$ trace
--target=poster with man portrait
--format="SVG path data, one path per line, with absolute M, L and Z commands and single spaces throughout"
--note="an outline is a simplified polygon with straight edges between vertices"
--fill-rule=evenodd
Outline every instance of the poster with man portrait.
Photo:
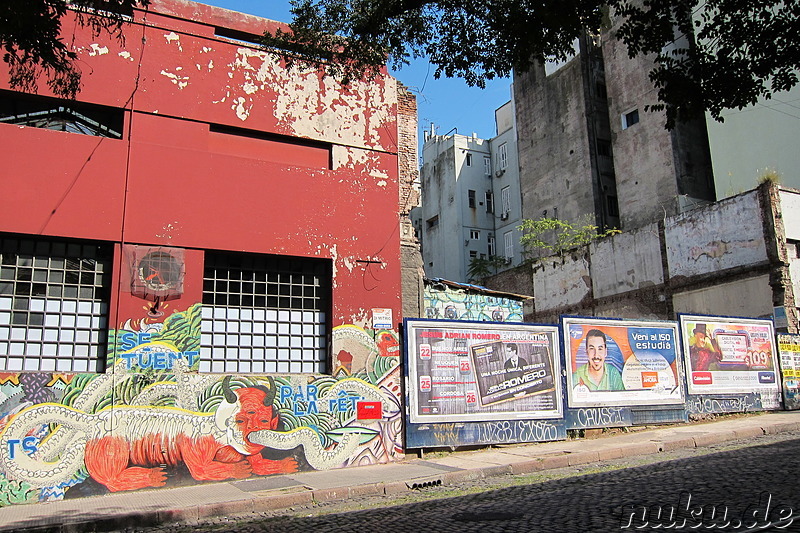
M 682 314 L 679 318 L 689 394 L 700 394 L 764 392 L 778 392 L 780 388 L 774 329 L 772 320 L 707 316 Z
M 406 319 L 405 324 L 406 367 L 408 371 L 408 394 L 411 423 L 420 423 L 525 419 L 560 418 L 562 414 L 560 376 L 559 336 L 557 327 L 520 324 L 411 319 Z
M 681 363 L 678 353 L 679 340 L 677 324 L 673 322 L 637 321 L 572 317 L 562 317 L 562 325 L 567 375 L 567 397 L 569 407 L 624 406 L 674 404 L 684 403 L 684 396 L 681 381 Z

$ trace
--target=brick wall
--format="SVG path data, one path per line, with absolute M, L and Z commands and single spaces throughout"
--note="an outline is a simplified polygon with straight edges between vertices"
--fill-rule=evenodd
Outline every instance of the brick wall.
M 414 187 L 419 175 L 417 149 L 418 140 L 417 131 L 418 126 L 416 97 L 404 86 L 398 82 L 398 157 L 400 184 L 399 211 L 403 218 L 407 218 L 409 211 L 419 203 L 419 189 Z
M 397 98 L 398 102 L 398 154 L 399 176 L 399 216 L 401 248 L 402 296 L 403 316 L 408 317 L 420 317 L 422 312 L 424 270 L 419 243 L 409 217 L 410 210 L 419 204 L 420 194 L 417 184 L 419 175 L 417 149 L 418 141 L 417 130 L 418 126 L 416 97 L 404 86 L 398 82 Z

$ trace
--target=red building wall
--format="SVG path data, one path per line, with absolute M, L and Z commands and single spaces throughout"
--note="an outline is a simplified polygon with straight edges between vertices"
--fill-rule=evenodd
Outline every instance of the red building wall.
M 181 2 L 170 6 L 170 14 L 187 17 L 205 14 L 205 21 L 174 20 L 155 13 L 168 3 L 159 2 L 147 13 L 137 12 L 136 23 L 125 28 L 124 46 L 112 39 L 91 39 L 87 30 L 77 34 L 84 82 L 79 101 L 126 108 L 124 140 L 96 138 L 0 124 L 0 137 L 12 156 L 4 176 L 7 204 L 0 214 L 0 226 L 4 231 L 158 245 L 325 257 L 334 260 L 337 272 L 336 317 L 340 323 L 352 323 L 370 307 L 393 307 L 399 313 L 399 251 L 396 210 L 387 208 L 398 198 L 395 81 L 387 77 L 345 88 L 317 73 L 286 72 L 277 56 L 213 36 L 214 25 L 225 21 L 232 29 L 259 34 L 267 24 L 252 17 L 203 6 L 197 11 Z M 285 136 L 284 143 L 210 132 L 210 124 Z M 365 291 L 360 277 L 377 267 L 381 273 L 380 289 Z M 318 168 L 325 152 L 331 151 L 332 168 Z M 365 268 L 358 260 L 377 260 L 380 266 Z M 321 147 L 290 144 L 297 141 L 319 141 Z
M 74 43 L 84 83 L 76 101 L 116 109 L 124 116 L 121 140 L 0 122 L 0 140 L 7 153 L 1 172 L 0 236 L 34 240 L 67 238 L 69 242 L 114 244 L 108 316 L 109 356 L 106 371 L 84 375 L 71 372 L 26 372 L 11 348 L 0 356 L 0 384 L 17 388 L 26 402 L 0 404 L 0 472 L 7 478 L 31 484 L 28 493 L 11 497 L 22 503 L 65 494 L 82 479 L 55 473 L 41 457 L 42 447 L 68 443 L 68 433 L 48 434 L 38 410 L 39 398 L 61 405 L 65 428 L 77 410 L 103 428 L 107 416 L 125 427 L 130 401 L 140 402 L 133 408 L 148 415 L 154 435 L 172 408 L 188 414 L 183 437 L 173 434 L 164 446 L 178 448 L 199 438 L 194 427 L 224 423 L 220 405 L 232 413 L 249 397 L 271 390 L 276 427 L 262 428 L 245 443 L 258 451 L 209 458 L 227 464 L 217 479 L 393 460 L 401 450 L 399 353 L 395 327 L 401 320 L 397 97 L 396 81 L 387 75 L 344 87 L 317 71 L 287 70 L 280 56 L 218 35 L 259 34 L 278 23 L 180 0 L 157 0 L 123 26 L 124 42 L 108 36 L 93 37 L 90 31 L 67 20 L 65 40 Z M 199 345 L 205 259 L 212 250 L 329 260 L 332 271 L 326 373 L 228 374 L 204 373 L 192 359 Z M 127 457 L 132 435 L 118 428 L 90 439 L 81 453 L 82 463 L 102 490 L 130 490 L 164 484 L 156 472 L 145 481 L 120 481 L 92 459 L 105 455 L 123 473 L 138 465 L 157 469 L 155 459 Z M 181 289 L 166 302 L 132 294 L 131 246 L 163 247 L 180 252 L 184 273 Z M 380 402 L 380 420 L 357 420 L 358 402 Z M 391 309 L 392 325 L 372 328 L 372 309 Z M 0 98 L 18 98 L 4 70 L 0 74 Z M 208 479 L 209 464 L 193 465 L 183 456 L 193 479 Z M 297 449 L 289 456 L 271 444 L 291 434 Z M 172 354 L 165 366 L 141 363 L 160 350 Z M 37 297 L 7 297 L 7 303 L 33 305 Z M 129 386 L 137 390 L 125 401 L 112 387 Z M 217 429 L 216 446 L 237 448 Z M 353 401 L 336 404 L 326 396 L 328 390 Z M 170 393 L 161 391 L 160 380 L 175 384 Z M 223 393 L 226 387 L 237 394 L 232 404 Z M 0 349 L 4 325 L 0 295 Z M 342 434 L 342 427 L 358 436 L 357 442 Z M 172 364 L 186 356 L 186 369 Z M 50 97 L 41 82 L 39 97 Z M 53 107 L 71 103 L 52 99 Z M 13 338 L 15 323 L 6 325 Z M 322 425 L 333 433 L 318 434 Z

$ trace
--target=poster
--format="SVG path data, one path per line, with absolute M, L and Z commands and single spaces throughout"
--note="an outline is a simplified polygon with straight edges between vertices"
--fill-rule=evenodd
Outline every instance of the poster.
M 411 423 L 504 420 L 523 418 L 557 418 L 561 416 L 560 366 L 558 327 L 497 323 L 429 320 L 419 319 L 405 321 L 410 419 Z
M 686 315 L 679 315 L 684 358 L 687 371 L 688 390 L 690 394 L 768 392 L 779 392 L 773 322 L 770 320 Z
M 778 334 L 778 348 L 780 356 L 780 365 L 783 381 L 783 392 L 785 407 L 788 410 L 800 409 L 800 335 L 792 334 Z
M 669 322 L 655 322 L 584 318 L 578 317 L 562 317 L 562 325 L 567 372 L 568 406 L 573 407 L 654 405 L 661 404 L 678 404 L 684 401 L 681 380 L 680 358 L 678 356 L 678 341 L 677 324 Z

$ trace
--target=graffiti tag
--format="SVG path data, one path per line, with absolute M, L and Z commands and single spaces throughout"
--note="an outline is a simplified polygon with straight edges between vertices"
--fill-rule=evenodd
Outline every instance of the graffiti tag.
M 620 407 L 598 407 L 594 408 L 583 408 L 572 410 L 572 422 L 575 428 L 612 427 L 630 424 L 629 417 L 624 416 L 628 410 Z
M 146 332 L 137 332 L 127 331 L 120 334 L 120 347 L 123 352 L 119 354 L 126 364 L 126 369 L 131 369 L 135 365 L 143 369 L 150 368 L 158 370 L 168 370 L 172 369 L 177 358 L 187 360 L 190 369 L 199 356 L 199 351 L 172 351 L 162 344 L 151 344 L 152 333 Z

